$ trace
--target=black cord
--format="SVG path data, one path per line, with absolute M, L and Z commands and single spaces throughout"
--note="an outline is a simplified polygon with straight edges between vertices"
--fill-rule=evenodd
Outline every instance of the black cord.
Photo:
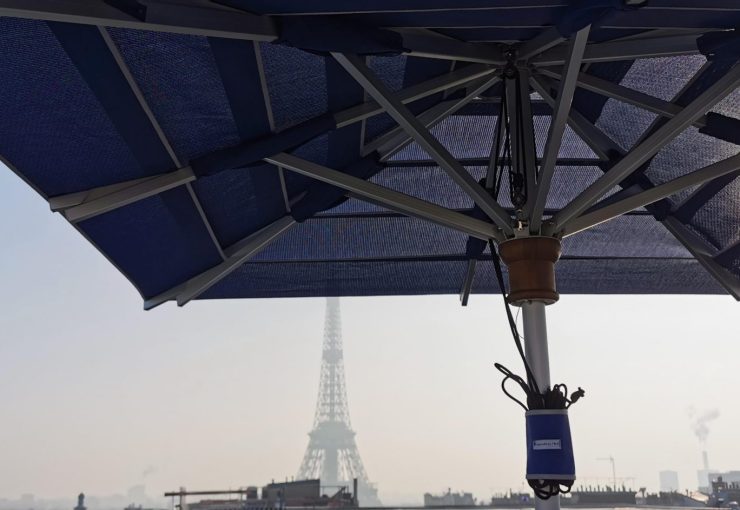
M 535 395 L 540 395 L 539 387 L 532 371 L 526 358 L 516 324 L 507 299 L 505 293 L 505 285 L 499 256 L 492 240 L 488 240 L 489 246 L 497 280 L 503 296 L 507 317 L 514 341 L 525 368 L 528 379 L 528 390 L 527 394 L 528 400 Z
M 513 380 L 518 383 L 525 393 L 525 394 L 529 394 L 529 388 L 522 378 L 517 375 L 512 373 L 509 369 L 498 363 L 494 363 L 495 367 L 505 375 L 505 378 L 503 379 L 501 384 L 502 390 L 509 398 L 518 404 L 526 411 L 528 410 L 527 406 L 518 399 L 511 394 L 506 390 L 506 383 L 509 379 Z
M 492 196 L 497 200 L 500 193 L 503 175 L 507 164 L 505 163 L 509 149 L 510 138 L 508 130 L 508 122 L 506 101 L 502 101 L 500 114 L 496 125 L 494 145 L 491 149 L 496 152 L 493 159 L 494 165 L 493 170 L 493 186 L 491 190 Z
M 524 126 L 523 118 L 522 93 L 520 85 L 520 73 L 517 71 L 514 77 L 509 79 L 513 80 L 515 89 L 514 91 L 516 106 L 516 121 L 513 127 L 519 142 L 514 149 L 516 152 L 516 159 L 519 164 L 515 166 L 511 164 L 509 174 L 509 188 L 510 198 L 515 208 L 521 208 L 526 204 L 528 191 L 526 177 L 524 169 L 526 168 L 526 157 L 524 145 Z

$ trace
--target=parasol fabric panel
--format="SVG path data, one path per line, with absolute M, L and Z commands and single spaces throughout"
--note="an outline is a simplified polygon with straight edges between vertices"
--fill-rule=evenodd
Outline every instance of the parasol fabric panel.
M 546 219 L 569 204 L 629 152 L 731 71 L 740 57 L 734 28 L 740 26 L 740 7 L 733 1 L 654 0 L 643 6 L 604 0 L 586 7 L 555 0 L 489 1 L 408 0 L 363 2 L 227 0 L 213 6 L 220 13 L 248 13 L 274 27 L 274 36 L 254 37 L 231 26 L 169 29 L 137 19 L 106 23 L 105 18 L 0 17 L 0 158 L 71 221 L 131 282 L 146 300 L 175 298 L 173 291 L 211 271 L 218 273 L 193 298 L 443 294 L 459 292 L 470 263 L 467 244 L 471 234 L 404 214 L 355 190 L 341 189 L 270 158 L 287 154 L 403 195 L 446 209 L 454 225 L 476 219 L 473 230 L 493 225 L 430 150 L 406 134 L 329 52 L 356 52 L 381 85 L 395 94 L 476 182 L 484 179 L 502 111 L 501 62 L 492 56 L 538 37 L 552 37 L 552 47 L 530 61 L 531 75 L 556 97 L 562 64 L 538 64 L 564 48 L 570 35 L 591 23 L 587 53 L 637 38 L 649 41 L 657 51 L 623 57 L 590 57 L 579 72 L 598 85 L 577 85 L 544 208 Z M 562 293 L 721 293 L 740 285 L 740 170 L 680 191 L 628 214 L 565 238 L 557 286 Z M 725 96 L 600 200 L 626 189 L 649 190 L 740 153 L 740 91 Z M 534 90 L 529 95 L 536 157 L 544 159 L 553 115 L 552 101 Z M 487 249 L 477 259 L 472 292 L 497 292 Z M 681 52 L 663 51 L 657 38 L 698 40 Z M 496 198 L 503 209 L 515 215 L 506 176 Z

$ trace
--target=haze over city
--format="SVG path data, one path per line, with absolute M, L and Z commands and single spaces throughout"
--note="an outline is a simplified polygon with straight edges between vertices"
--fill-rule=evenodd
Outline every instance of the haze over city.
M 0 499 L 31 493 L 38 498 L 73 497 L 80 491 L 95 495 L 121 493 L 131 486 L 145 483 L 150 497 L 181 486 L 205 489 L 257 485 L 295 475 L 305 450 L 313 417 L 318 382 L 325 300 L 291 299 L 194 302 L 181 309 L 169 304 L 146 313 L 134 288 L 62 218 L 49 212 L 47 204 L 10 171 L 0 165 L 0 220 L 2 284 L 0 292 Z M 460 307 L 456 296 L 341 299 L 344 347 L 351 418 L 364 464 L 384 503 L 420 503 L 422 493 L 452 488 L 470 491 L 480 498 L 522 486 L 525 460 L 522 411 L 501 393 L 494 360 L 523 372 L 506 325 L 500 296 L 473 295 L 467 308 Z M 586 397 L 570 411 L 579 477 L 607 481 L 611 476 L 610 464 L 596 458 L 615 456 L 617 476 L 635 478 L 633 486 L 657 490 L 658 470 L 677 470 L 682 488 L 695 489 L 702 451 L 689 414 L 719 410 L 706 435 L 711 467 L 737 470 L 740 456 L 737 434 L 740 412 L 732 396 L 738 387 L 737 362 L 740 358 L 737 303 L 727 296 L 565 296 L 548 310 L 553 380 L 586 389 Z

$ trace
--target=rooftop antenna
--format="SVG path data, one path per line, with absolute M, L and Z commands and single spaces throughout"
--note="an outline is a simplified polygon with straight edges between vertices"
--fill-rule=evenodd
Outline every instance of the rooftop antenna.
M 615 460 L 614 458 L 611 454 L 609 457 L 597 458 L 596 460 L 608 461 L 611 463 L 612 473 L 613 487 L 614 491 L 617 491 L 617 482 L 616 477 Z

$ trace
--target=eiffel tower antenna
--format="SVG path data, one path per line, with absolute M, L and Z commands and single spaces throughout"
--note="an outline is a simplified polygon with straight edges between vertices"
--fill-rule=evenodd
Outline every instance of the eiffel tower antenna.
M 355 434 L 351 426 L 346 390 L 341 329 L 339 298 L 327 298 L 319 389 L 313 427 L 309 434 L 310 440 L 296 479 L 319 479 L 324 486 L 350 486 L 353 479 L 358 478 L 359 499 L 363 506 L 379 506 L 377 491 L 369 482 L 355 440 Z

